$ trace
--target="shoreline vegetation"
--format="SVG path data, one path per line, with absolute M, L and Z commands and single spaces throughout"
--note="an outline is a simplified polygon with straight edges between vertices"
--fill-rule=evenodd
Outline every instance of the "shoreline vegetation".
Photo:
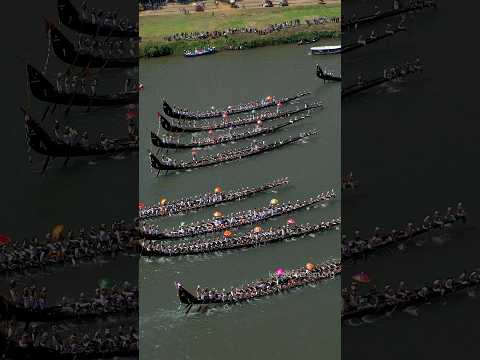
M 185 50 L 191 50 L 195 48 L 214 47 L 219 50 L 239 49 L 243 50 L 267 46 L 297 43 L 301 41 L 309 41 L 332 38 L 339 38 L 341 33 L 340 23 L 329 22 L 324 24 L 301 25 L 296 27 L 273 32 L 266 35 L 262 35 L 251 33 L 239 33 L 213 39 L 197 40 L 181 40 L 167 41 L 165 37 L 176 33 L 189 32 L 221 31 L 231 28 L 253 27 L 264 28 L 271 25 L 298 19 L 302 21 L 320 17 L 327 17 L 332 18 L 341 16 L 340 4 L 330 5 L 301 5 L 285 7 L 265 8 L 232 9 L 224 12 L 213 13 L 208 11 L 186 15 L 179 13 L 172 13 L 160 15 L 140 16 L 140 35 L 142 39 L 140 46 L 140 57 L 147 58 L 171 55 L 183 55 Z

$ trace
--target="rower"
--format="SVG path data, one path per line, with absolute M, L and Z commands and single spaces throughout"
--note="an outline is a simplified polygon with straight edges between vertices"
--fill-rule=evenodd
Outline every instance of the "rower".
M 392 28 L 392 25 L 388 23 L 386 26 L 385 34 L 386 32 L 386 34 L 390 34 L 393 35 L 395 33 Z
M 86 130 L 82 135 L 80 142 L 80 145 L 85 148 L 88 148 L 89 146 L 88 132 Z
M 58 93 L 62 93 L 62 73 L 58 73 L 57 76 L 56 83 L 57 91 Z
M 95 96 L 96 92 L 97 80 L 94 78 L 92 81 L 90 86 L 91 90 L 91 95 L 94 96 Z
M 364 83 L 362 75 L 358 75 L 357 80 L 357 86 L 363 86 Z
M 366 40 L 363 40 L 363 36 L 361 35 L 359 35 L 357 42 L 358 43 L 364 46 L 366 45 Z
M 61 140 L 61 135 L 60 128 L 61 130 L 60 124 L 58 120 L 55 120 L 54 129 L 53 129 L 55 137 L 59 140 Z

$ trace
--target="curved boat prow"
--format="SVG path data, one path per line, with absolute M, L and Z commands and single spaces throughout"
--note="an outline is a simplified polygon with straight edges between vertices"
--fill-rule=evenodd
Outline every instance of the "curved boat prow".
M 28 80 L 32 94 L 41 100 L 48 100 L 49 97 L 55 95 L 55 90 L 52 84 L 44 77 L 42 73 L 29 64 L 26 64 L 27 68 Z
M 175 114 L 171 106 L 167 103 L 165 99 L 163 101 L 163 109 L 164 113 L 168 116 L 173 117 L 175 116 Z
M 200 302 L 196 297 L 183 287 L 181 283 L 176 283 L 177 293 L 178 296 L 181 303 L 186 305 L 190 305 L 199 304 Z
M 166 164 L 155 156 L 154 154 L 150 152 L 149 154 L 150 160 L 151 165 L 154 169 L 162 171 L 163 170 L 167 171 L 168 170 L 175 170 L 176 168 L 175 166 Z

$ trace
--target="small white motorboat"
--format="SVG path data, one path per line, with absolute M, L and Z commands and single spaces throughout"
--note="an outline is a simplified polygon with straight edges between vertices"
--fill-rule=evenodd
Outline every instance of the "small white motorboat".
M 335 54 L 339 54 L 341 51 L 341 45 L 335 45 L 331 46 L 323 46 L 311 47 L 310 49 L 312 54 L 317 55 Z

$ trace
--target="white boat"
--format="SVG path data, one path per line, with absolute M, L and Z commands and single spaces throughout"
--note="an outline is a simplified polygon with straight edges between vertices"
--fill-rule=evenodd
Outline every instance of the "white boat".
M 312 54 L 318 55 L 331 54 L 337 54 L 341 52 L 341 45 L 336 45 L 332 46 L 323 46 L 311 47 L 310 49 Z

